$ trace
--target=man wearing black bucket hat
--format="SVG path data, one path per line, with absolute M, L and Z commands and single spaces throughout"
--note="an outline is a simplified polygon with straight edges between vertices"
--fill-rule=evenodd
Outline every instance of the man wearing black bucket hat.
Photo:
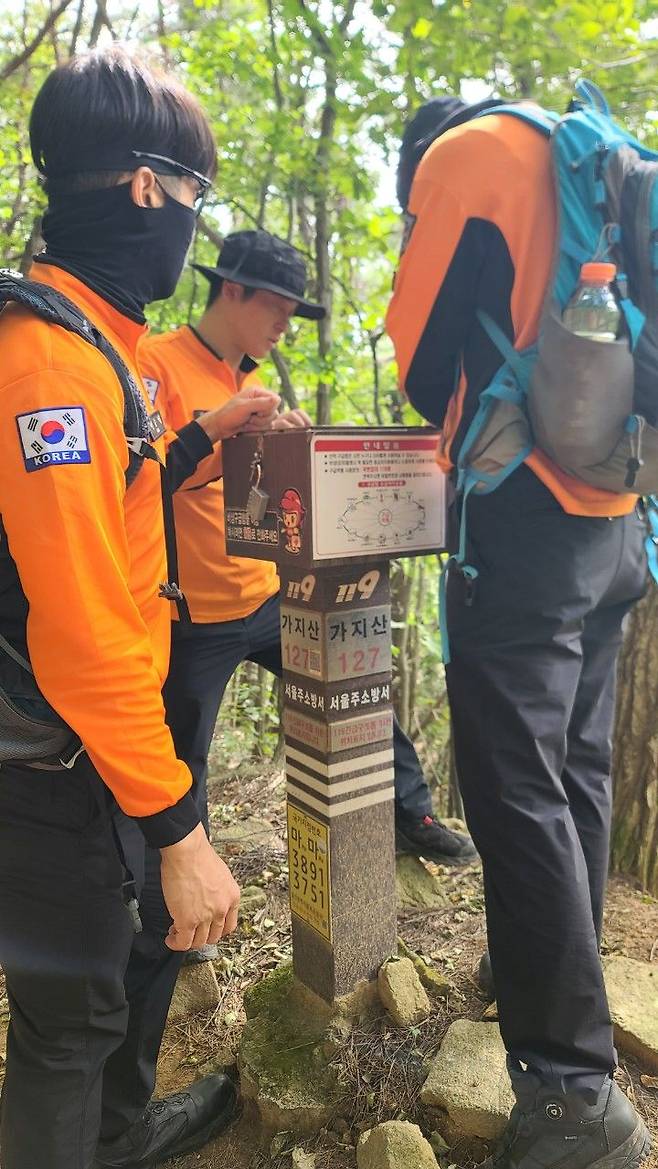
M 307 277 L 305 263 L 299 251 L 283 240 L 263 230 L 243 230 L 227 236 L 220 251 L 216 268 L 200 264 L 191 265 L 211 282 L 210 306 L 220 291 L 220 281 L 225 280 L 236 283 L 243 288 L 269 292 L 295 302 L 289 314 L 313 320 L 323 319 L 327 312 L 324 307 L 304 299 Z
M 217 453 L 203 461 L 174 497 L 180 576 L 192 618 L 190 625 L 174 624 L 170 673 L 165 689 L 167 716 L 177 748 L 192 770 L 199 811 L 206 818 L 207 755 L 224 690 L 236 668 L 245 660 L 255 661 L 278 676 L 282 672 L 277 574 L 271 563 L 225 555 L 223 494 Z M 265 231 L 240 231 L 226 237 L 216 267 L 194 265 L 211 282 L 207 309 L 196 327 L 185 326 L 169 334 L 144 339 L 140 348 L 140 364 L 154 403 L 175 432 L 195 417 L 224 405 L 239 388 L 259 385 L 256 360 L 267 356 L 295 316 L 319 321 L 326 309 L 305 299 L 306 267 L 299 250 Z M 442 825 L 432 815 L 431 798 L 415 749 L 395 722 L 395 769 L 398 848 L 448 864 L 466 864 L 477 856 L 469 838 Z M 275 428 L 310 425 L 303 411 L 295 410 L 277 417 Z

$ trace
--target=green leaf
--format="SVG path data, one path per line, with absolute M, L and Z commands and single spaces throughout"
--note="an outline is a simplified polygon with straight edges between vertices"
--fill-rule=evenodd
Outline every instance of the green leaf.
M 424 17 L 420 17 L 414 25 L 411 31 L 412 37 L 417 40 L 425 40 L 431 32 L 433 26 L 431 21 Z

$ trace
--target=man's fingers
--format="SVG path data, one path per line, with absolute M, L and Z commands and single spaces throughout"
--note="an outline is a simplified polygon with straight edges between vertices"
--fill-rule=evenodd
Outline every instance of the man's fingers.
M 192 944 L 195 933 L 194 929 L 178 929 L 173 923 L 164 941 L 170 950 L 177 951 L 186 951 L 192 948 Z
M 268 429 L 276 415 L 276 411 L 265 415 L 253 413 L 243 427 L 243 431 L 248 432 L 259 432 Z
M 207 943 L 212 945 L 218 942 L 224 934 L 225 930 L 225 918 L 217 918 L 212 923 L 208 935 Z
M 194 933 L 191 949 L 202 949 L 210 940 L 210 932 L 212 927 L 212 923 L 205 922 L 205 923 L 198 925 Z
M 292 426 L 300 428 L 306 428 L 312 426 L 312 421 L 309 415 L 301 408 L 297 408 L 284 416 Z
M 301 407 L 293 410 L 277 415 L 273 423 L 273 429 L 278 430 L 297 428 L 307 428 L 312 426 L 312 421 L 307 413 Z
M 226 915 L 223 928 L 223 937 L 231 933 L 236 929 L 238 920 L 238 903 L 237 903 L 231 907 Z

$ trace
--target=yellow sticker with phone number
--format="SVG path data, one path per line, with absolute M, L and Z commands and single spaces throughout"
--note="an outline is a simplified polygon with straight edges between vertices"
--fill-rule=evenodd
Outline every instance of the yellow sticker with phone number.
M 289 803 L 287 809 L 290 895 L 291 912 L 314 929 L 327 941 L 331 942 L 330 890 L 329 882 L 330 859 L 328 827 Z

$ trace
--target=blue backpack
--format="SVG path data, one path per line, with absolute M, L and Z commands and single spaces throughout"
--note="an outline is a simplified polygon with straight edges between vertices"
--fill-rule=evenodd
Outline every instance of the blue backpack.
M 581 80 L 569 112 L 563 116 L 526 105 L 498 106 L 495 114 L 519 118 L 550 139 L 558 205 L 558 229 L 552 275 L 545 297 L 537 343 L 518 351 L 488 314 L 479 310 L 478 319 L 500 353 L 503 362 L 488 387 L 480 394 L 479 407 L 456 458 L 457 490 L 463 503 L 459 551 L 450 560 L 471 580 L 478 571 L 466 563 L 466 516 L 468 495 L 493 491 L 520 465 L 535 446 L 543 449 L 560 468 L 594 486 L 618 493 L 635 492 L 649 497 L 658 492 L 658 153 L 648 149 L 612 120 L 606 100 L 594 84 Z M 593 260 L 613 262 L 618 270 L 614 286 L 623 321 L 622 338 L 606 344 L 571 333 L 562 323 L 562 313 L 578 284 L 581 264 Z M 646 542 L 651 571 L 658 581 L 658 513 L 650 511 L 652 534 Z

